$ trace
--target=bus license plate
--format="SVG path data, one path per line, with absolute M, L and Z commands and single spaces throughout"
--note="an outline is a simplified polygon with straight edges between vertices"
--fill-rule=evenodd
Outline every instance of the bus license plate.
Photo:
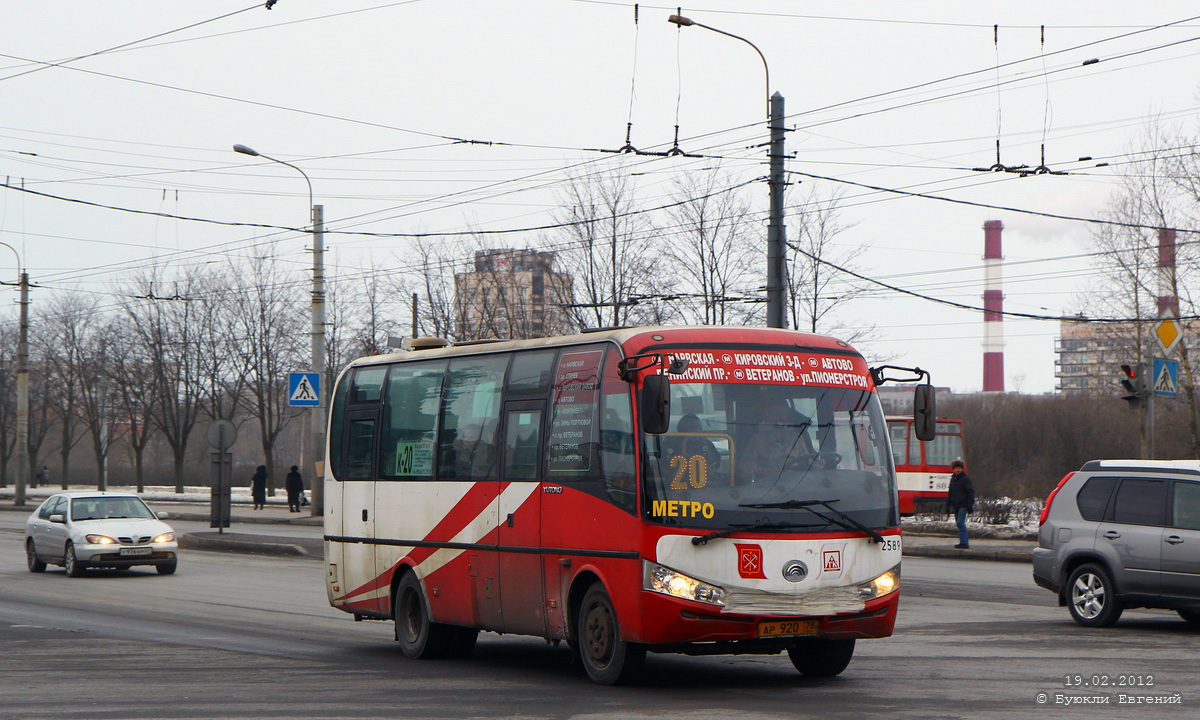
M 760 622 L 758 628 L 758 637 L 780 637 L 817 634 L 819 626 L 819 620 L 814 619 Z
M 121 548 L 119 554 L 122 556 L 128 556 L 149 555 L 153 552 L 152 548 Z

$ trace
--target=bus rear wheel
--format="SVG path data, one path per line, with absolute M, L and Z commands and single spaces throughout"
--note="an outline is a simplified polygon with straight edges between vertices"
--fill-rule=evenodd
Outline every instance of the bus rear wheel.
M 421 584 L 414 573 L 408 571 L 400 581 L 394 598 L 393 615 L 395 622 L 395 635 L 405 656 L 416 659 L 426 659 L 450 657 L 462 657 L 468 655 L 474 647 L 479 632 L 475 629 L 447 625 L 431 621 L 428 605 Z
M 833 677 L 844 671 L 852 659 L 856 641 L 852 639 L 812 639 L 802 640 L 787 649 L 790 660 L 797 670 L 808 677 Z
M 609 596 L 601 583 L 597 582 L 591 586 L 585 594 L 578 613 L 578 625 L 575 645 L 583 666 L 591 679 L 598 684 L 613 685 L 626 684 L 638 676 L 644 663 L 646 651 L 644 646 L 626 641 L 622 638 L 616 614 Z

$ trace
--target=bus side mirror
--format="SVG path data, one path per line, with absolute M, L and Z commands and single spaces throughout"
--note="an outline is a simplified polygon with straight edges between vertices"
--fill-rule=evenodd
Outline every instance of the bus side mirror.
M 934 440 L 936 433 L 936 408 L 934 387 L 929 383 L 916 385 L 914 393 L 914 433 L 919 440 L 927 442 Z
M 644 432 L 650 434 L 662 434 L 668 431 L 670 415 L 670 383 L 668 377 L 664 375 L 648 375 L 643 378 L 640 407 L 641 424 Z

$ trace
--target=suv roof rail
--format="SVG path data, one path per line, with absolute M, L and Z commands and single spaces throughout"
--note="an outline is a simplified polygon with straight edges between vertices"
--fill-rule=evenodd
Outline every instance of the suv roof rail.
M 1081 470 L 1088 471 L 1121 469 L 1125 470 L 1169 472 L 1200 475 L 1200 460 L 1150 460 L 1128 459 L 1109 459 L 1105 460 L 1095 460 L 1085 463 Z

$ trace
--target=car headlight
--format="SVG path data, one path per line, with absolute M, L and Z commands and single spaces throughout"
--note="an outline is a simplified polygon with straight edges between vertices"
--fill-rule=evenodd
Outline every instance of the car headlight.
M 117 542 L 112 538 L 107 536 L 96 534 L 87 534 L 85 538 L 88 543 L 95 544 L 114 544 Z
M 671 569 L 649 561 L 644 561 L 643 589 L 671 596 L 718 606 L 725 606 L 726 591 L 722 588 L 695 579 Z
M 176 537 L 174 532 L 168 532 L 159 535 L 153 539 L 152 543 L 165 543 L 175 541 Z
M 865 601 L 878 598 L 898 590 L 900 582 L 900 567 L 896 566 L 875 578 L 859 586 L 860 595 Z

